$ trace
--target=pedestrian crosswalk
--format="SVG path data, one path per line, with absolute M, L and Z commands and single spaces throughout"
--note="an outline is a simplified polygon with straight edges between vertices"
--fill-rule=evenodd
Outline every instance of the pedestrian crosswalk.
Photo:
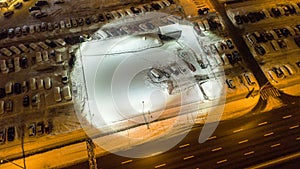
M 272 97 L 276 97 L 280 96 L 280 94 L 278 90 L 279 89 L 277 89 L 273 87 L 267 87 L 260 91 L 261 98 L 264 100 L 267 100 L 270 96 Z

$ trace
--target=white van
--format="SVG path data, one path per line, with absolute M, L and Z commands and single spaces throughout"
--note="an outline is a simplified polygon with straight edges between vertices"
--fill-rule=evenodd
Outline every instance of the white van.
M 71 91 L 69 86 L 64 86 L 63 89 L 63 96 L 65 100 L 71 100 L 72 98 Z
M 49 60 L 48 51 L 44 50 L 43 52 L 42 50 L 42 57 L 44 61 L 48 61 Z
M 38 42 L 38 45 L 45 50 L 49 49 L 48 48 L 48 46 L 43 42 Z
M 0 67 L 1 73 L 8 73 L 9 72 L 9 68 L 8 70 L 6 63 L 6 60 L 0 60 Z
M 0 114 L 3 114 L 4 112 L 4 101 L 2 99 L 0 102 Z
M 43 58 L 42 60 L 42 56 L 41 52 L 36 52 L 36 63 L 38 63 L 42 62 Z
M 56 39 L 55 42 L 60 45 L 62 46 L 66 46 L 66 43 L 63 39 L 59 38 L 60 39 Z
M 98 30 L 96 33 L 97 37 L 98 37 L 102 40 L 107 38 L 108 36 L 108 35 L 105 31 L 101 30 Z
M 54 99 L 56 102 L 60 102 L 62 100 L 61 95 L 61 91 L 60 87 L 55 87 L 54 90 Z
M 18 57 L 14 57 L 14 68 L 15 72 L 19 72 L 21 70 L 20 63 L 20 58 Z
M 14 53 L 19 55 L 20 53 L 21 55 L 21 51 L 15 46 L 11 46 L 8 48 L 14 52 Z
M 47 88 L 47 90 L 51 88 L 52 87 L 51 78 L 50 77 L 46 77 L 44 80 L 44 86 L 46 90 Z
M 37 45 L 35 43 L 31 43 L 30 42 L 29 47 L 36 51 L 39 49 Z
M 62 58 L 62 54 L 61 53 L 57 53 L 56 56 L 55 60 L 56 58 L 56 63 L 62 63 L 63 62 Z
M 13 90 L 12 87 L 13 89 L 13 83 L 12 82 L 8 82 L 7 84 L 6 82 L 5 89 L 5 93 L 7 94 L 11 94 Z
M 0 49 L 1 53 L 2 53 L 7 56 L 11 56 L 12 54 L 12 52 L 6 48 L 2 48 Z
M 44 83 L 43 79 L 38 79 L 36 83 L 37 83 L 37 88 L 39 89 L 43 89 L 44 87 Z
M 269 43 L 271 43 L 271 45 L 275 51 L 279 51 L 280 49 L 280 48 L 276 40 L 273 40 Z
M 32 90 L 36 90 L 37 88 L 36 83 L 36 79 L 34 78 L 30 78 L 29 84 L 30 86 L 31 91 Z
M 19 44 L 18 46 L 23 52 L 28 53 L 29 51 L 29 49 L 23 44 Z

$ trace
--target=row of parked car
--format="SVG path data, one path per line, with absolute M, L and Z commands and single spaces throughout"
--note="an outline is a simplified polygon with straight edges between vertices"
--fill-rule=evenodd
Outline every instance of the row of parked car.
M 254 86 L 258 84 L 257 83 L 255 76 L 250 72 L 246 72 L 244 73 L 243 73 L 239 76 L 237 76 L 238 80 L 231 78 L 227 78 L 225 81 L 226 84 L 229 89 L 236 89 L 238 84 L 238 83 L 250 86 Z
M 279 28 L 274 28 L 270 30 L 267 30 L 258 32 L 258 31 L 251 33 L 245 34 L 245 38 L 249 45 L 254 46 L 255 52 L 260 55 L 262 56 L 269 52 L 269 49 L 265 43 L 269 42 L 274 51 L 278 51 L 282 49 L 289 49 L 290 47 L 288 38 L 292 38 L 297 46 L 300 47 L 300 36 L 299 38 L 300 32 L 300 25 L 296 25 L 294 26 L 286 26 Z
M 254 23 L 265 19 L 269 16 L 276 18 L 283 16 L 295 15 L 296 14 L 300 12 L 300 2 L 296 3 L 282 4 L 278 4 L 276 7 L 274 7 L 267 9 L 263 9 L 259 11 L 255 11 L 249 12 L 245 14 L 241 14 L 237 15 L 234 16 L 234 20 L 237 25 L 240 25 L 248 23 Z
M 10 127 L 2 129 L 1 131 L 0 129 L 0 144 L 3 144 L 7 141 L 5 140 L 12 142 L 10 141 L 14 141 L 16 133 L 16 130 L 14 126 L 10 126 Z
M 290 76 L 294 75 L 296 73 L 296 69 L 295 69 L 289 64 L 284 64 L 282 65 L 278 65 L 271 68 L 271 69 L 267 71 L 267 75 L 269 76 L 269 79 L 276 83 L 277 83 L 281 80 Z
M 41 121 L 37 123 L 34 122 L 28 125 L 27 130 L 28 128 L 28 136 L 31 137 L 36 136 L 40 136 L 44 134 L 49 134 L 52 132 L 53 128 L 53 123 L 52 121 L 48 121 L 44 122 L 45 121 Z M 10 142 L 15 140 L 17 134 L 15 126 L 11 126 L 7 128 L 5 128 L 0 130 L 0 145 L 6 143 L 4 142 L 9 141 Z
M 51 133 L 53 129 L 53 125 L 52 121 L 46 121 L 48 122 L 40 121 L 38 122 L 33 122 L 29 124 L 27 128 L 28 130 L 28 136 L 31 137 L 38 136 L 42 136 L 42 135 Z
M 69 18 L 63 21 L 64 20 L 57 22 L 52 23 L 48 23 L 42 22 L 41 24 L 31 25 L 29 26 L 25 25 L 21 27 L 12 28 L 6 29 L 2 29 L 0 33 L 0 39 L 11 38 L 15 37 L 15 36 L 19 37 L 19 36 L 31 34 L 37 32 L 42 32 L 49 31 L 51 32 L 55 30 L 67 28 L 75 28 L 79 26 L 90 25 L 93 23 L 104 22 L 108 22 L 111 20 L 120 18 L 128 15 L 132 16 L 139 13 L 150 12 L 150 11 L 159 10 L 169 6 L 175 2 L 172 0 L 163 0 L 161 1 L 155 1 L 148 4 L 141 5 L 136 7 L 131 7 L 127 9 L 122 9 L 114 11 L 97 14 L 91 16 L 75 18 Z M 36 7 L 36 9 L 30 11 L 39 11 L 39 7 Z

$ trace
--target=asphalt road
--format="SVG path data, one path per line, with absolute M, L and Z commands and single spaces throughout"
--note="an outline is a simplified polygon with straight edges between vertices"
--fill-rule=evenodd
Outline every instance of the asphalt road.
M 144 159 L 131 159 L 111 154 L 97 158 L 98 168 L 107 169 L 137 169 L 164 168 L 172 169 L 176 168 L 180 169 L 185 168 L 242 168 L 246 167 L 296 152 L 300 150 L 300 115 L 298 111 L 299 102 L 296 104 L 291 105 L 273 111 L 254 115 L 250 114 L 241 118 L 228 121 L 221 122 L 213 135 L 212 139 L 200 144 L 198 142 L 198 137 L 201 130 L 201 126 L 196 126 L 177 146 L 165 153 Z M 88 163 L 82 163 L 75 166 L 71 166 L 65 169 L 81 169 L 88 168 Z M 168 140 L 161 140 L 159 144 L 168 144 Z M 145 144 L 151 146 L 151 142 Z

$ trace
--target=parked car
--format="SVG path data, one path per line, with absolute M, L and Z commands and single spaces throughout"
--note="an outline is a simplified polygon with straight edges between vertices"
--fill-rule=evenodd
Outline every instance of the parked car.
M 0 116 L 2 114 L 5 112 L 4 105 L 5 105 L 5 103 L 4 100 L 0 100 Z M 0 141 L 0 144 L 1 144 L 1 141 Z M 0 134 L 1 135 L 1 134 Z M 1 136 L 0 136 L 1 137 Z M 1 139 L 1 138 L 0 138 Z
M 13 38 L 15 35 L 14 31 L 15 33 L 14 28 L 9 28 L 8 31 L 8 36 L 9 38 Z
M 54 48 L 58 46 L 52 41 L 48 39 L 46 39 L 45 42 L 45 44 L 52 48 Z
M 47 17 L 49 15 L 45 12 L 38 12 L 34 14 L 35 17 L 39 19 L 45 17 Z
M 3 16 L 7 18 L 11 17 L 14 13 L 14 11 L 7 11 L 3 13 Z
M 35 6 L 43 6 L 48 5 L 48 2 L 44 0 L 38 0 L 35 4 Z
M 35 94 L 34 96 L 33 94 L 31 101 L 31 105 L 35 107 L 39 105 L 40 101 L 40 95 L 39 94 Z
M 25 93 L 29 91 L 29 87 L 28 89 L 29 84 L 28 81 L 24 80 L 22 83 L 22 92 Z
M 31 48 L 35 51 L 38 51 L 39 49 L 39 47 L 34 43 L 30 43 L 29 46 Z
M 30 86 L 31 91 L 32 90 L 36 90 L 37 86 L 36 85 L 36 79 L 34 78 L 30 78 L 29 84 Z
M 12 55 L 12 52 L 6 48 L 1 48 L 0 51 L 1 53 L 9 57 L 10 56 Z
M 37 6 L 34 6 L 29 8 L 29 12 L 36 11 L 37 10 L 41 10 L 41 8 Z
M 0 88 L 0 99 L 4 98 L 6 96 L 5 89 L 4 88 Z
M 28 66 L 28 60 L 26 56 L 26 55 L 22 57 L 21 56 L 20 63 L 20 67 L 24 69 L 26 69 Z
M 38 45 L 45 50 L 49 49 L 48 48 L 48 46 L 43 42 L 38 42 Z
M 9 70 L 6 64 L 6 60 L 0 60 L 0 65 L 1 73 L 5 74 L 9 72 Z M 1 98 L 1 97 L 0 96 L 0 98 Z
M 23 44 L 19 44 L 18 46 L 23 52 L 28 53 L 29 51 L 29 49 Z
M 20 83 L 15 83 L 14 86 L 14 93 L 17 94 L 21 94 L 22 92 L 22 87 Z
M 48 32 L 49 31 L 53 31 L 54 29 L 53 25 L 51 24 L 53 23 L 48 22 L 47 27 Z
M 78 25 L 77 20 L 75 18 L 71 18 L 71 21 L 72 27 L 77 27 Z
M 64 2 L 64 0 L 55 0 L 54 3 L 55 4 L 63 4 Z
M 27 35 L 30 31 L 30 28 L 26 25 L 25 24 L 22 28 L 22 33 L 23 35 Z
M 18 57 L 14 57 L 13 61 L 14 59 L 14 66 L 15 72 L 19 72 L 21 70 L 20 63 L 20 58 Z
M 45 77 L 44 81 L 44 85 L 45 89 L 49 90 L 52 86 L 51 78 L 49 77 Z
M 236 87 L 232 79 L 226 79 L 226 81 L 225 81 L 228 87 L 228 88 L 233 89 L 237 88 Z
M 23 98 L 23 102 L 22 102 L 24 107 L 28 107 L 30 104 L 30 97 L 27 95 L 26 94 Z
M 72 98 L 72 96 L 71 91 L 69 86 L 64 86 L 62 90 L 63 96 L 65 100 L 71 100 Z
M 0 129 L 0 144 L 4 144 L 6 140 L 6 129 L 2 129 L 1 131 Z
M 63 21 L 61 21 L 59 22 L 60 26 L 61 29 L 65 28 L 65 22 Z
M 13 84 L 10 80 L 10 82 L 7 82 L 5 85 L 5 91 L 6 95 L 14 93 L 13 92 Z
M 16 9 L 20 9 L 23 5 L 23 3 L 21 2 L 16 2 L 18 3 L 14 4 L 14 8 Z
M 61 77 L 62 83 L 65 84 L 69 82 L 69 79 L 68 72 L 69 71 L 65 70 L 63 72 L 62 70 Z
M 32 137 L 36 135 L 36 127 L 35 123 L 31 123 L 28 128 L 29 136 L 30 137 Z
M 41 135 L 44 134 L 44 122 L 38 122 L 36 126 L 36 133 L 37 135 Z
M 15 128 L 13 125 L 12 127 L 8 127 L 7 132 L 7 136 L 8 134 L 7 139 L 9 141 L 14 141 L 15 137 Z
M 14 53 L 19 55 L 20 53 L 21 55 L 21 51 L 15 46 L 10 46 L 9 49 L 14 52 Z
M 60 102 L 62 100 L 61 95 L 61 91 L 60 87 L 56 87 L 52 90 L 54 90 L 54 99 L 56 102 Z
M 13 100 L 9 99 L 10 100 L 5 101 L 5 111 L 8 112 L 12 112 L 13 110 Z

